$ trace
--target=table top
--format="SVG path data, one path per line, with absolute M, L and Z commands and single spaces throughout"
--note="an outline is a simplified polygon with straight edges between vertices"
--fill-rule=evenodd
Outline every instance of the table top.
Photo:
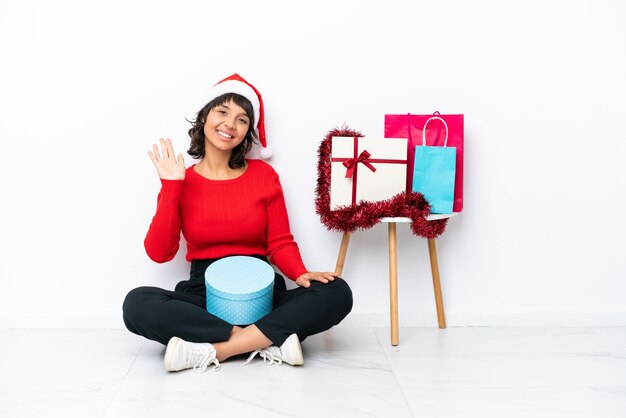
M 405 217 L 384 217 L 380 219 L 380 222 L 386 223 L 390 223 L 394 222 L 399 223 L 408 223 L 412 222 L 411 218 Z M 450 214 L 432 214 L 428 215 L 427 220 L 430 221 L 434 220 L 445 219 L 453 217 L 459 214 L 461 212 L 454 212 Z

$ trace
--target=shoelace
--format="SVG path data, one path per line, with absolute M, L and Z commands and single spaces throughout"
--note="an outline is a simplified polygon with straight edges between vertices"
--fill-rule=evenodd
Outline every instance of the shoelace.
M 274 346 L 269 347 L 252 352 L 244 364 L 245 365 L 251 362 L 258 353 L 263 359 L 266 365 L 271 365 L 275 364 L 280 366 L 283 362 L 279 347 Z
M 193 368 L 194 372 L 201 373 L 205 371 L 210 364 L 214 364 L 213 370 L 218 371 L 221 367 L 219 361 L 216 359 L 214 350 L 208 350 L 205 348 L 201 348 L 195 345 L 191 345 L 188 349 L 188 357 L 186 363 L 190 365 L 193 364 Z

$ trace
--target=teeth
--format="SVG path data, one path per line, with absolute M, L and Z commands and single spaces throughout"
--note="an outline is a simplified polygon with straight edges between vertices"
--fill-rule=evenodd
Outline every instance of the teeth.
M 234 138 L 231 136 L 226 134 L 226 133 L 219 131 L 218 130 L 218 134 L 226 138 L 230 139 Z

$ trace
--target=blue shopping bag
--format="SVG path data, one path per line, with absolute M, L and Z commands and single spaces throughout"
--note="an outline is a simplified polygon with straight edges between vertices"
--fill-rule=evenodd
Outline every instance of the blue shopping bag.
M 422 145 L 415 146 L 415 151 L 413 177 L 412 190 L 413 191 L 422 193 L 431 206 L 431 213 L 444 214 L 451 214 L 454 201 L 454 191 L 456 168 L 456 147 L 447 147 L 448 130 L 446 122 L 440 117 L 435 116 L 428 119 L 425 124 L 422 133 Z M 443 146 L 426 146 L 426 134 L 427 126 L 430 121 L 435 119 L 441 121 L 445 127 L 446 134 Z

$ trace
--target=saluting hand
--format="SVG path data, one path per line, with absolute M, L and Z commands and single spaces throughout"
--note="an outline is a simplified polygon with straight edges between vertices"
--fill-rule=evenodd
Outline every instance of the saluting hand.
M 153 150 L 148 152 L 149 156 L 156 168 L 160 178 L 166 180 L 184 180 L 186 171 L 183 155 L 179 154 L 175 157 L 171 139 L 160 138 L 162 153 L 159 150 L 157 145 L 153 143 Z
M 332 281 L 337 277 L 338 277 L 336 273 L 326 272 L 308 272 L 301 275 L 296 279 L 296 283 L 301 287 L 309 288 L 311 284 L 310 281 L 318 281 L 326 284 Z

